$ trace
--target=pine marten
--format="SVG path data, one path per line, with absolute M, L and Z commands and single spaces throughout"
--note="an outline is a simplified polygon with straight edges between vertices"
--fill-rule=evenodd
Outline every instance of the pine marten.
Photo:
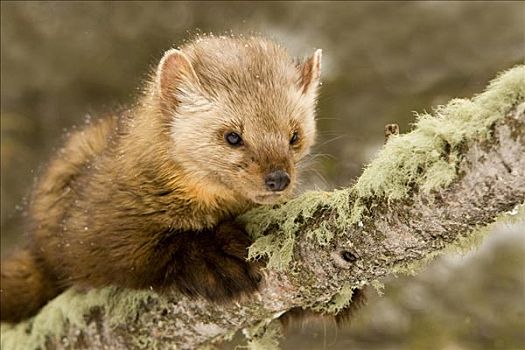
M 215 302 L 227 301 L 255 291 L 261 279 L 257 265 L 246 261 L 247 248 L 251 242 L 242 228 L 233 223 L 233 218 L 257 204 L 271 204 L 290 196 L 297 182 L 297 164 L 308 152 L 314 142 L 316 131 L 314 114 L 320 75 L 321 50 L 302 62 L 292 59 L 280 45 L 261 37 L 223 37 L 205 36 L 166 52 L 136 105 L 125 113 L 100 120 L 73 134 L 50 162 L 37 183 L 28 208 L 30 242 L 26 247 L 12 253 L 1 265 L 1 321 L 16 322 L 35 314 L 44 304 L 70 286 L 88 288 L 112 285 L 126 288 L 164 290 L 171 287 L 191 297 L 203 297 Z

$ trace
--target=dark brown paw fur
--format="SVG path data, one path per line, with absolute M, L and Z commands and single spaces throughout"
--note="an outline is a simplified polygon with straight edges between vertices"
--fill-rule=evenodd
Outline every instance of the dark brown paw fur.
M 342 327 L 351 323 L 359 309 L 366 304 L 366 294 L 365 289 L 354 289 L 354 293 L 350 304 L 336 315 L 327 315 L 307 309 L 303 309 L 300 307 L 293 308 L 282 315 L 279 319 L 286 330 L 293 325 L 300 324 L 306 321 L 311 321 L 330 320 L 334 320 L 338 327 Z
M 247 295 L 256 291 L 262 278 L 257 263 L 247 262 L 247 249 L 252 242 L 242 228 L 232 223 L 227 222 L 220 225 L 212 231 L 193 232 L 191 236 L 185 238 L 189 239 L 184 243 L 184 249 L 179 250 L 181 260 L 178 265 L 180 268 L 175 275 L 175 285 L 183 293 L 191 297 L 202 297 L 215 302 L 226 302 Z

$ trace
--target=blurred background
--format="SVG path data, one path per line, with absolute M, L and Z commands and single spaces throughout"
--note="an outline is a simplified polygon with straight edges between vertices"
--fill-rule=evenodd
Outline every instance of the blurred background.
M 497 73 L 525 60 L 525 2 L 325 2 L 90 2 L 1 2 L 1 253 L 24 241 L 23 223 L 27 197 L 41 168 L 54 150 L 62 144 L 66 131 L 82 125 L 88 117 L 120 108 L 135 99 L 150 67 L 156 63 L 166 49 L 179 45 L 197 33 L 262 33 L 283 43 L 295 56 L 308 56 L 317 48 L 323 48 L 323 83 L 319 107 L 320 138 L 311 167 L 305 174 L 304 189 L 318 188 L 327 190 L 351 184 L 382 144 L 384 124 L 396 122 L 405 133 L 414 119 L 413 111 L 428 111 L 454 97 L 469 97 L 482 90 Z M 368 304 L 350 326 L 338 330 L 331 322 L 320 322 L 292 328 L 283 342 L 284 349 L 525 349 L 525 225 L 524 221 L 516 224 L 499 224 L 487 237 L 480 248 L 464 256 L 448 255 L 436 260 L 418 276 L 385 280 L 384 297 L 371 290 Z M 234 348 L 232 342 L 223 349 Z

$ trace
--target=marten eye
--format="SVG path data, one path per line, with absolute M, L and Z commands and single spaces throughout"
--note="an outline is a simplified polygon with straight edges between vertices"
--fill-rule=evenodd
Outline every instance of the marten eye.
M 298 134 L 297 132 L 293 132 L 293 133 L 290 140 L 290 145 L 294 145 L 298 142 L 299 138 Z
M 241 136 L 234 132 L 230 132 L 225 134 L 225 138 L 228 143 L 233 146 L 239 146 L 243 145 L 243 141 L 241 137 Z

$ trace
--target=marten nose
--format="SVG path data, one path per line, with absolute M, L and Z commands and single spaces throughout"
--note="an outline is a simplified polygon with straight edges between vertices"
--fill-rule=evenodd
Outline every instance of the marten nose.
M 265 177 L 265 183 L 268 190 L 276 192 L 278 191 L 282 191 L 288 186 L 290 182 L 290 178 L 287 172 L 281 170 L 277 170 L 270 173 Z

